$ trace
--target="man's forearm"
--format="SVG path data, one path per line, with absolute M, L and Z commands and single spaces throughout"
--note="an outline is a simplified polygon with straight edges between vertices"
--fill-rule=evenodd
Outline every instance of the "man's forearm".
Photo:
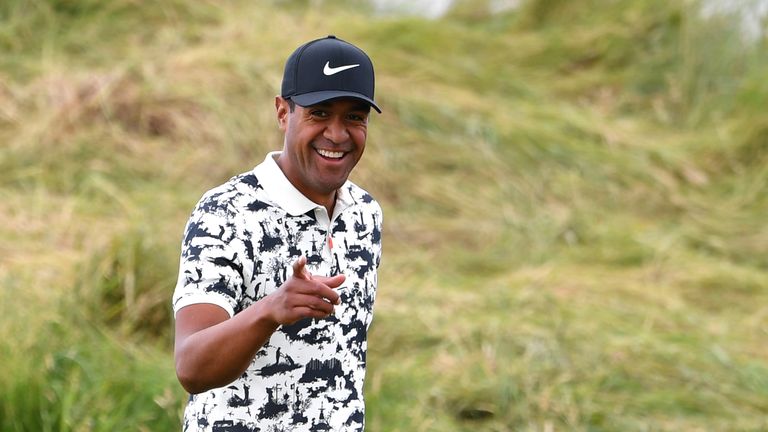
M 341 274 L 330 277 L 312 276 L 305 268 L 307 260 L 302 255 L 293 265 L 293 274 L 278 290 L 263 298 L 232 318 L 219 306 L 208 304 L 198 304 L 185 307 L 177 312 L 176 325 L 176 373 L 183 387 L 191 393 L 198 393 L 229 384 L 243 374 L 258 351 L 281 324 L 290 324 L 306 318 L 322 319 L 333 313 L 333 305 L 339 304 L 339 294 L 332 289 L 339 287 L 346 278 Z
M 240 376 L 245 371 L 255 355 L 280 325 L 268 317 L 268 300 L 263 299 L 240 313 L 188 335 L 176 348 L 176 369 L 179 380 L 185 389 L 191 393 L 198 393 L 229 384 Z

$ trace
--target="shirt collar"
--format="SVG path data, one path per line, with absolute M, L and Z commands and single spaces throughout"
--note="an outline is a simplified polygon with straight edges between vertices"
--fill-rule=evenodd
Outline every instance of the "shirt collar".
M 325 208 L 312 201 L 305 196 L 290 182 L 277 164 L 276 159 L 282 152 L 276 151 L 268 153 L 264 161 L 255 167 L 253 171 L 271 201 L 292 216 L 299 216 L 317 208 Z M 349 190 L 349 180 L 337 191 L 336 202 L 334 209 L 334 216 L 356 202 Z

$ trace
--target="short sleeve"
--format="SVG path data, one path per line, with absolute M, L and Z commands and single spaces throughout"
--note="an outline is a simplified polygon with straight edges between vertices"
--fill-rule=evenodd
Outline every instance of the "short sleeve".
M 240 256 L 233 246 L 237 230 L 232 222 L 234 214 L 229 207 L 226 193 L 209 193 L 200 200 L 187 223 L 182 243 L 179 274 L 173 297 L 174 316 L 183 307 L 193 304 L 207 303 L 220 306 L 233 316 L 242 297 L 243 289 L 243 276 Z
M 381 208 L 376 202 L 375 211 L 373 234 L 373 246 L 375 253 L 376 258 L 375 261 L 376 267 L 379 268 L 381 264 L 382 254 L 383 249 L 382 246 L 383 213 Z

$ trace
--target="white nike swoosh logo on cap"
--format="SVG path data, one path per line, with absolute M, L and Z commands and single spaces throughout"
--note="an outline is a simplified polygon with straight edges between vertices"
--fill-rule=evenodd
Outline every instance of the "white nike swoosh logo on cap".
M 324 75 L 329 76 L 330 76 L 343 71 L 346 70 L 360 66 L 360 64 L 355 64 L 336 67 L 330 67 L 329 62 L 326 62 L 326 63 L 323 70 Z

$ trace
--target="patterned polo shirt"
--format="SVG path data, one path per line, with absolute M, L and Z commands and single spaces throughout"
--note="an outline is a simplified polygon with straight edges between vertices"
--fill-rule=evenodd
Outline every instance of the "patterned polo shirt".
M 243 375 L 229 385 L 190 396 L 184 417 L 184 431 L 359 431 L 364 429 L 363 386 L 366 362 L 367 331 L 371 322 L 377 282 L 377 270 L 381 257 L 381 207 L 367 192 L 348 181 L 338 190 L 333 214 L 304 196 L 289 182 L 275 161 L 280 152 L 272 152 L 253 170 L 235 177 L 204 195 L 198 203 L 187 224 L 183 241 L 179 276 L 173 297 L 174 313 L 190 304 L 207 303 L 219 305 L 232 316 L 279 288 L 292 274 L 292 263 L 302 255 L 307 256 L 307 268 L 313 275 L 330 276 L 343 273 L 347 278 L 338 291 L 341 297 L 333 315 L 323 319 L 305 319 L 278 329 L 258 352 Z

